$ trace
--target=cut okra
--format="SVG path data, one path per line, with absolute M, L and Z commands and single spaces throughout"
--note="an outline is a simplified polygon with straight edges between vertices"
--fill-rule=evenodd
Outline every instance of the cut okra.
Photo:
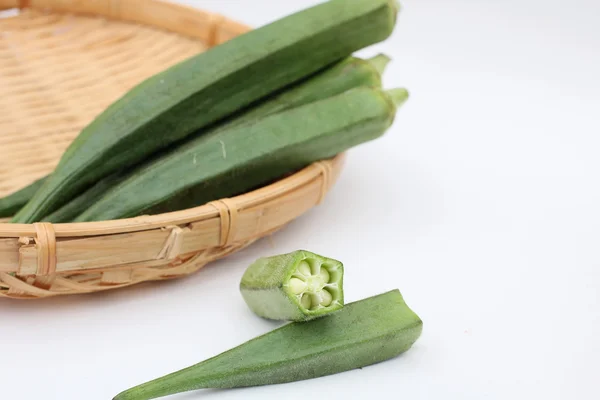
M 253 312 L 262 317 L 275 320 L 306 321 L 338 310 L 344 306 L 343 293 L 343 264 L 339 261 L 318 255 L 309 251 L 299 250 L 290 253 L 260 258 L 247 268 L 240 283 L 240 291 L 246 303 Z

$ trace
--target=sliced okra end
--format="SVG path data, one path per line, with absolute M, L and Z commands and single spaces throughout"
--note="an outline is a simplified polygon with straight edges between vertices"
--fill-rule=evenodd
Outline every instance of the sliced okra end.
M 342 308 L 344 304 L 343 291 L 343 266 L 341 262 L 331 259 L 303 250 L 298 250 L 290 253 L 260 258 L 247 268 L 240 282 L 240 291 L 246 303 L 253 312 L 262 317 L 275 320 L 306 321 L 326 314 Z
M 323 257 L 306 251 L 301 251 L 302 255 L 292 270 L 288 280 L 283 285 L 285 291 L 298 305 L 306 320 L 340 309 L 343 305 L 343 266 L 341 262 Z

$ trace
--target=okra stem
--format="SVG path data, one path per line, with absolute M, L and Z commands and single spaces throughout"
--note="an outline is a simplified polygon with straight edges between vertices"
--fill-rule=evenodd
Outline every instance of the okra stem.
M 399 107 L 407 100 L 409 96 L 409 92 L 406 89 L 402 88 L 399 88 L 395 89 L 391 89 L 386 91 L 397 107 Z
M 370 63 L 380 75 L 384 74 L 386 68 L 391 61 L 391 58 L 384 54 L 379 54 L 367 60 L 366 61 Z

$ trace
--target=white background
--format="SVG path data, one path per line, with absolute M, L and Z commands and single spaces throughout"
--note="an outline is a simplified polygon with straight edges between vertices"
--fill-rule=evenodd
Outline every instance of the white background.
M 331 399 L 367 399 L 375 396 L 390 399 L 600 399 L 600 386 L 595 382 L 600 374 L 600 189 L 599 185 L 600 3 L 594 0 L 461 0 L 405 0 L 395 34 L 387 42 L 359 53 L 368 56 L 382 50 L 394 59 L 385 76 L 386 87 L 406 86 L 412 94 L 386 137 L 352 150 L 342 177 L 324 204 L 305 215 L 278 234 L 182 280 L 102 294 L 31 302 L 3 301 L 0 307 L 0 390 L 4 399 L 110 399 L 120 390 L 203 360 L 277 326 L 250 313 L 236 288 L 246 266 L 258 257 L 303 248 L 342 260 L 346 267 L 346 294 L 348 302 L 397 288 L 424 321 L 424 332 L 414 348 L 395 360 L 363 369 L 299 383 L 219 392 L 193 392 L 172 399 L 305 399 L 309 396 Z M 210 9 L 257 27 L 318 1 L 190 1 L 186 3 Z

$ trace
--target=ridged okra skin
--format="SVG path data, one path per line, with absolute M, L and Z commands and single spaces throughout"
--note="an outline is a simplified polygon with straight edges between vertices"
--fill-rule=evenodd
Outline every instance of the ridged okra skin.
M 16 223 L 32 223 L 51 213 L 104 177 L 137 164 L 151 155 L 235 113 L 278 90 L 282 89 L 357 51 L 388 38 L 394 30 L 398 9 L 396 2 L 388 0 L 331 0 L 295 13 L 225 42 L 149 78 L 128 92 L 105 110 L 86 127 L 66 150 L 52 175 L 21 210 L 11 220 Z
M 260 258 L 247 268 L 240 282 L 240 291 L 246 303 L 252 311 L 261 317 L 276 320 L 305 321 L 329 314 L 342 308 L 344 303 L 343 288 L 343 264 L 339 261 L 304 250 L 299 250 L 290 253 Z
M 42 222 L 59 223 L 63 223 L 70 222 L 85 210 L 112 187 L 125 178 L 127 174 L 120 172 L 109 176 L 101 180 L 80 195 L 70 201 L 46 217 L 42 218 Z
M 242 113 L 218 124 L 205 134 L 211 134 L 250 122 L 281 111 L 340 94 L 348 90 L 359 87 L 381 87 L 382 74 L 390 60 L 385 54 L 379 54 L 366 60 L 356 57 L 349 57 L 325 69 L 246 110 Z M 130 170 L 112 175 L 101 180 L 89 189 L 49 215 L 41 219 L 45 222 L 60 223 L 70 222 L 98 200 L 103 194 L 120 181 L 137 173 L 137 169 L 151 162 L 158 157 L 154 157 Z M 192 195 L 181 195 L 145 211 L 146 214 L 157 214 L 189 208 L 199 204 Z M 10 205 L 19 199 L 6 216 L 11 216 L 17 211 L 34 195 L 36 190 L 41 186 L 41 181 L 33 191 L 26 187 L 5 199 L 0 199 L 0 217 L 3 209 L 2 204 Z M 176 146 L 172 151 L 178 151 Z
M 74 220 L 80 222 L 125 218 L 145 214 L 147 210 L 177 198 L 181 201 L 192 198 L 197 204 L 203 204 L 211 200 L 239 194 L 268 183 L 286 174 L 291 173 L 315 161 L 329 158 L 358 145 L 375 139 L 383 135 L 394 121 L 397 108 L 409 96 L 404 89 L 384 91 L 379 88 L 360 87 L 329 98 L 277 113 L 247 124 L 220 131 L 216 134 L 199 137 L 145 166 L 110 190 L 100 199 Z
M 0 218 L 11 217 L 23 207 L 43 184 L 47 178 L 43 178 L 39 179 L 25 187 L 5 197 L 0 199 Z
M 423 324 L 418 315 L 409 308 L 398 289 L 345 305 L 342 309 L 328 316 L 305 322 L 292 322 L 200 363 L 129 389 L 116 396 L 113 400 L 147 400 L 182 392 L 205 388 L 234 388 L 286 383 L 325 376 L 364 367 L 391 359 L 410 349 L 421 335 Z

